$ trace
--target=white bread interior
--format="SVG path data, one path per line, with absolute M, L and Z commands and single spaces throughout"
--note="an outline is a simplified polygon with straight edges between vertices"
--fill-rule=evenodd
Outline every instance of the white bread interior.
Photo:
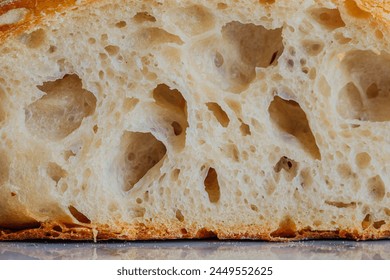
M 122 238 L 135 239 L 134 225 L 165 226 L 174 230 L 177 238 L 195 236 L 197 231 L 206 229 L 221 238 L 258 237 L 264 239 L 295 238 L 300 230 L 315 232 L 350 232 L 361 238 L 376 238 L 390 235 L 390 54 L 385 25 L 373 24 L 370 14 L 357 15 L 358 5 L 352 1 L 227 1 L 156 1 L 92 1 L 49 17 L 21 34 L 7 38 L 0 46 L 0 228 L 21 230 L 46 222 L 64 226 L 73 224 L 99 231 L 102 226 Z M 25 9 L 0 16 L 0 25 L 24 17 Z M 158 234 L 150 238 L 165 237 Z

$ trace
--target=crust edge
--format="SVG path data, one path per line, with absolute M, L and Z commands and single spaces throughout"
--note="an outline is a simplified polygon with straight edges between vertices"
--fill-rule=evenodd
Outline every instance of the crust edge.
M 241 226 L 239 231 L 234 229 L 216 230 L 195 226 L 183 228 L 176 226 L 169 228 L 164 225 L 146 225 L 141 223 L 122 227 L 123 231 L 117 231 L 112 230 L 106 225 L 99 225 L 95 227 L 89 227 L 81 225 L 67 225 L 52 223 L 42 223 L 39 228 L 28 228 L 20 230 L 14 230 L 0 229 L 0 241 L 21 240 L 42 240 L 85 241 L 96 241 L 116 240 L 120 241 L 153 240 L 188 239 L 205 239 L 210 238 L 222 240 L 251 240 L 274 241 L 282 242 L 289 241 L 311 240 L 320 239 L 342 239 L 359 241 L 362 240 L 369 240 L 390 239 L 390 230 L 376 231 L 369 229 L 362 232 L 355 229 L 348 229 L 329 231 L 317 231 L 309 229 L 298 230 L 289 234 L 289 236 L 271 236 L 270 231 L 259 226 L 247 225 Z

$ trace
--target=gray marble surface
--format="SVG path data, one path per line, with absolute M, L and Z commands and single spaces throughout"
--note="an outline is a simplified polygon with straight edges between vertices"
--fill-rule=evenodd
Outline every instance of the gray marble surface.
M 267 259 L 274 260 L 299 259 L 303 260 L 316 259 L 342 259 L 346 260 L 355 259 L 390 259 L 390 240 L 357 242 L 336 240 L 324 241 L 310 241 L 283 243 L 273 243 L 257 241 L 241 241 L 196 240 L 192 241 L 163 241 L 133 242 L 110 242 L 90 243 L 72 242 L 68 243 L 58 242 L 0 242 L 0 259 L 24 260 L 29 259 L 57 259 L 61 260 L 102 259 L 108 260 L 113 259 L 194 259 Z

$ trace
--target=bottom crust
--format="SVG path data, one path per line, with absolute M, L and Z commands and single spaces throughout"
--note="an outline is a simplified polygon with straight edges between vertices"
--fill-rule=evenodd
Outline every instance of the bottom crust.
M 39 227 L 33 228 L 27 228 L 18 230 L 0 229 L 0 241 L 21 240 L 61 240 L 86 241 L 123 240 L 135 241 L 136 240 L 157 240 L 180 239 L 198 239 L 213 238 L 223 240 L 253 240 L 276 241 L 293 241 L 313 239 L 336 239 L 363 240 L 386 239 L 390 238 L 390 231 L 375 231 L 367 230 L 362 233 L 354 230 L 316 231 L 309 229 L 305 229 L 291 232 L 286 236 L 274 236 L 267 230 L 258 226 L 242 226 L 235 229 L 211 230 L 204 228 L 181 228 L 177 227 L 169 228 L 163 225 L 153 225 L 137 224 L 130 226 L 123 227 L 121 231 L 111 229 L 106 225 L 101 225 L 90 227 L 75 225 L 68 225 L 52 223 L 42 223 Z

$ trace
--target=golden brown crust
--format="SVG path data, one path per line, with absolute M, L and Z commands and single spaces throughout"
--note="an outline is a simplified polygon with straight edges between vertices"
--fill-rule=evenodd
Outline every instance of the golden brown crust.
M 164 225 L 152 225 L 138 224 L 130 226 L 126 225 L 123 226 L 124 232 L 116 232 L 104 225 L 91 228 L 78 225 L 69 225 L 50 223 L 42 223 L 40 227 L 20 230 L 12 230 L 0 229 L 0 241 L 11 240 L 37 240 L 41 239 L 58 240 L 77 240 L 81 241 L 90 240 L 100 241 L 107 240 L 157 240 L 180 239 L 195 239 L 216 238 L 222 240 L 240 240 L 244 239 L 253 240 L 278 241 L 293 241 L 313 239 L 347 239 L 359 241 L 360 240 L 385 239 L 390 237 L 390 230 L 381 231 L 367 230 L 362 233 L 357 230 L 314 231 L 310 229 L 297 230 L 291 237 L 276 236 L 272 237 L 265 229 L 260 226 L 240 226 L 240 230 L 234 229 L 224 229 L 224 231 L 214 231 L 204 228 L 193 227 L 184 229 L 185 228 L 175 227 L 169 228 Z
M 4 41 L 7 37 L 20 34 L 22 32 L 36 25 L 41 22 L 43 18 L 46 18 L 56 13 L 60 13 L 66 10 L 79 6 L 77 3 L 77 0 L 14 0 L 10 1 L 0 2 L 0 16 L 6 13 L 11 10 L 23 8 L 27 10 L 27 12 L 23 19 L 13 24 L 8 24 L 0 25 L 0 42 Z M 96 1 L 97 0 L 87 0 L 82 3 L 85 4 Z
M 390 2 L 386 1 L 372 0 L 359 0 L 361 1 L 357 1 L 357 3 L 361 8 L 369 13 L 375 17 L 383 19 L 387 21 L 389 21 L 388 17 L 390 13 Z
M 389 33 L 388 26 L 390 23 L 390 3 L 386 1 L 374 0 L 346 0 L 345 5 L 350 15 L 357 18 L 369 20 L 370 24 L 376 25 L 382 27 L 381 29 L 387 34 Z
M 13 9 L 24 8 L 28 10 L 26 16 L 20 21 L 14 24 L 10 24 L 0 25 L 0 42 L 4 41 L 4 39 L 10 36 L 19 34 L 24 31 L 36 25 L 42 21 L 42 19 L 47 17 L 56 13 L 60 13 L 68 9 L 74 8 L 78 6 L 77 0 L 13 0 L 0 2 L 0 16 Z M 385 1 L 373 0 L 345 0 L 344 3 L 347 9 L 351 14 L 353 16 L 360 18 L 364 18 L 371 17 L 375 23 L 384 25 L 386 26 L 390 24 L 390 3 Z M 83 5 L 97 1 L 99 0 L 84 0 Z M 338 3 L 340 1 L 334 1 Z

